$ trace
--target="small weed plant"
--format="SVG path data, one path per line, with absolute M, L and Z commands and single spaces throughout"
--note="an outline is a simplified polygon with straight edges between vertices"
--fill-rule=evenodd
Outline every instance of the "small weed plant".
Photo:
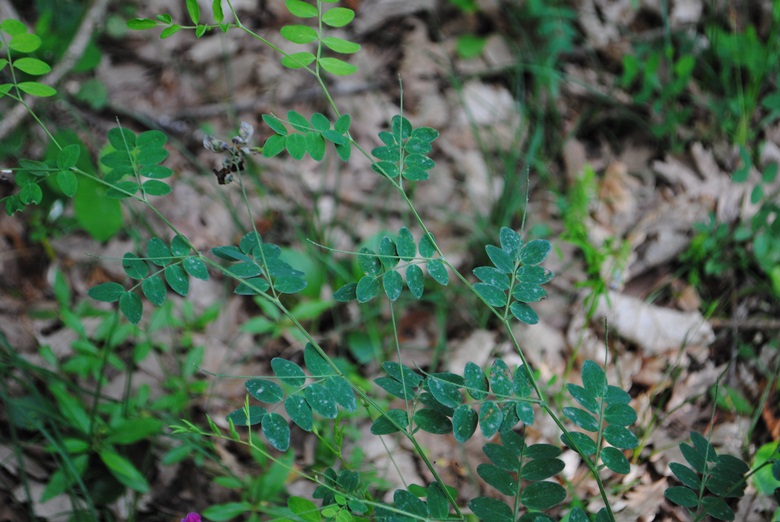
M 165 456 L 164 463 L 210 456 L 211 439 L 224 439 L 248 446 L 259 473 L 251 478 L 226 474 L 215 482 L 240 491 L 240 501 L 210 506 L 201 514 L 208 520 L 272 518 L 278 520 L 466 520 L 471 514 L 485 521 L 615 520 L 608 481 L 630 472 L 629 457 L 640 443 L 632 428 L 638 417 L 626 391 L 609 383 L 601 364 L 588 360 L 583 363 L 577 384 L 567 384 L 568 404 L 560 407 L 547 398 L 512 326 L 517 322 L 533 325 L 540 320 L 532 305 L 545 298 L 554 273 L 542 266 L 552 247 L 548 240 L 525 240 L 519 231 L 503 226 L 492 244 L 484 246 L 489 263 L 463 275 L 448 260 L 411 199 L 410 189 L 435 175 L 432 154 L 438 131 L 416 126 L 400 112 L 378 136 L 383 145 L 369 150 L 350 136 L 351 116 L 342 113 L 330 94 L 328 76 L 347 76 L 357 69 L 342 57 L 360 51 L 360 46 L 331 32 L 353 22 L 354 12 L 329 0 L 286 0 L 287 11 L 301 22 L 281 27 L 281 36 L 301 49 L 290 54 L 243 24 L 228 0 L 232 23 L 226 21 L 220 0 L 214 1 L 209 22 L 203 22 L 197 0 L 186 0 L 190 22 L 180 23 L 167 14 L 130 20 L 131 30 L 162 29 L 162 39 L 187 29 L 200 37 L 211 31 L 239 31 L 277 51 L 284 66 L 313 76 L 328 103 L 327 113 L 262 115 L 272 133 L 260 147 L 252 145 L 253 126 L 245 122 L 229 142 L 207 135 L 203 146 L 223 157 L 222 169 L 215 170 L 217 184 L 235 183 L 244 196 L 247 223 L 252 224 L 237 244 L 212 245 L 208 251 L 199 249 L 155 205 L 156 198 L 170 194 L 173 171 L 165 165 L 167 135 L 155 130 L 137 133 L 121 126 L 111 129 L 99 159 L 101 170 L 82 168 L 85 149 L 49 134 L 55 153 L 47 160 L 22 160 L 15 172 L 16 192 L 3 201 L 8 215 L 41 203 L 47 189 L 74 198 L 81 184 L 100 188 L 104 199 L 142 204 L 171 231 L 167 236 L 142 238 L 142 248 L 125 253 L 120 263 L 128 280 L 98 284 L 87 292 L 94 300 L 116 304 L 120 315 L 69 307 L 73 296 L 60 276 L 54 284 L 63 322 L 82 335 L 76 354 L 61 368 L 63 372 L 96 381 L 91 408 L 62 382 L 52 391 L 57 410 L 45 409 L 45 398 L 32 396 L 10 403 L 13 429 L 42 433 L 62 467 L 50 480 L 45 496 L 67 492 L 73 498 L 73 519 L 87 520 L 96 512 L 92 481 L 99 465 L 118 487 L 141 493 L 149 490 L 142 460 L 129 458 L 123 448 L 163 432 L 155 411 L 177 414 L 197 387 L 186 379 L 166 384 L 171 393 L 161 406 L 142 394 L 114 404 L 100 394 L 106 367 L 130 371 L 113 353 L 145 320 L 175 323 L 168 295 L 189 296 L 191 278 L 206 280 L 217 275 L 234 281 L 234 293 L 259 301 L 268 318 L 296 331 L 302 354 L 270 360 L 271 373 L 245 380 L 246 400 L 227 416 L 228 429 L 220 429 L 213 420 L 170 422 L 177 445 Z M 472 291 L 495 318 L 522 363 L 514 367 L 497 357 L 485 369 L 470 361 L 459 373 L 417 367 L 406 359 L 395 332 L 395 356 L 379 361 L 383 374 L 368 384 L 343 369 L 290 307 L 290 296 L 307 288 L 306 274 L 283 259 L 281 247 L 265 240 L 255 227 L 242 173 L 247 155 L 321 160 L 332 151 L 345 163 L 355 154 L 362 155 L 409 209 L 410 221 L 393 234 L 382 235 L 375 247 L 353 252 L 361 275 L 336 289 L 333 297 L 339 302 L 385 300 L 394 326 L 400 296 L 406 292 L 420 300 L 429 285 L 446 287 L 455 281 Z M 749 476 L 770 468 L 773 479 L 780 480 L 776 449 L 753 469 L 736 457 L 716 453 L 705 434 L 691 433 L 692 444 L 679 445 L 686 462 L 671 464 L 679 484 L 666 490 L 666 498 L 687 510 L 693 519 L 734 520 L 731 499 L 742 497 Z M 406 440 L 431 476 L 429 484 L 406 484 L 386 498 L 376 494 L 375 478 L 342 452 L 341 436 L 349 418 L 369 421 L 372 437 L 398 436 Z M 50 66 L 32 55 L 41 41 L 17 20 L 0 22 L 3 56 L 0 67 L 11 81 L 0 86 L 1 94 L 25 104 L 25 96 L 54 96 L 54 88 L 20 77 L 45 74 Z M 475 471 L 491 489 L 489 495 L 466 499 L 444 478 L 419 439 L 420 432 L 451 438 L 463 445 L 478 432 L 488 441 L 481 446 L 486 460 Z M 563 450 L 574 452 L 598 490 L 598 499 L 576 498 L 563 475 Z M 292 425 L 321 438 L 322 464 L 303 469 L 295 465 Z M 524 436 L 540 415 L 549 417 L 558 428 L 560 444 L 533 443 Z M 292 473 L 313 483 L 311 498 L 287 494 L 283 483 Z M 103 322 L 97 333 L 88 335 L 81 322 L 87 314 L 97 314 Z M 138 343 L 134 359 L 139 362 L 157 349 L 152 342 Z M 11 347 L 4 344 L 4 364 L 20 365 Z M 198 347 L 191 347 L 186 365 L 191 368 L 200 363 Z M 180 321 L 203 325 L 215 317 L 190 315 Z M 150 320 L 142 313 L 145 307 L 155 308 Z M 57 358 L 44 350 L 43 356 L 54 365 Z M 47 126 L 31 111 L 33 118 L 46 132 Z

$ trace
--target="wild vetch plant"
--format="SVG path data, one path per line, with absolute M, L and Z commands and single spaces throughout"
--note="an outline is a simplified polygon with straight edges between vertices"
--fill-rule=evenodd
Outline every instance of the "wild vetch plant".
M 226 23 L 220 0 L 212 4 L 213 23 L 202 23 L 197 0 L 186 0 L 191 25 L 182 25 L 166 14 L 129 21 L 129 28 L 140 30 L 162 27 L 162 38 L 190 29 L 199 37 L 211 31 L 240 31 L 277 51 L 284 66 L 314 76 L 328 102 L 328 113 L 262 115 L 272 134 L 259 148 L 252 145 L 253 126 L 244 122 L 231 142 L 207 135 L 203 144 L 210 151 L 223 156 L 222 168 L 214 171 L 218 184 L 234 183 L 248 202 L 243 171 L 248 153 L 268 158 L 285 153 L 294 161 L 308 156 L 320 162 L 331 149 L 345 162 L 354 154 L 363 155 L 408 208 L 411 220 L 393 234 L 383 236 L 375 249 L 365 247 L 354 253 L 362 276 L 336 289 L 334 298 L 341 302 L 385 299 L 393 319 L 398 298 L 407 291 L 416 299 L 422 298 L 428 278 L 444 288 L 454 281 L 470 289 L 493 315 L 522 362 L 516 368 L 497 358 L 485 369 L 469 361 L 460 373 L 418 368 L 407 361 L 396 340 L 396 359 L 381 361 L 382 374 L 369 389 L 355 384 L 289 309 L 287 297 L 306 288 L 305 274 L 282 259 L 280 247 L 265 240 L 255 227 L 250 205 L 246 204 L 248 231 L 237 244 L 214 245 L 207 251 L 200 250 L 163 215 L 152 199 L 171 193 L 165 134 L 158 131 L 134 132 L 120 126 L 110 130 L 100 162 L 108 172 L 101 176 L 76 167 L 81 149 L 52 141 L 59 151 L 54 161 L 24 161 L 16 171 L 17 193 L 5 199 L 9 215 L 40 202 L 44 180 L 56 183 L 65 195 L 73 195 L 81 178 L 105 186 L 107 198 L 135 201 L 147 207 L 170 231 L 169 237 L 148 237 L 141 252 L 127 252 L 121 261 L 128 282 L 107 282 L 89 289 L 89 295 L 100 302 L 117 303 L 119 312 L 134 326 L 144 321 L 143 306 L 162 307 L 171 293 L 188 296 L 191 278 L 207 280 L 216 274 L 234 280 L 234 293 L 257 299 L 278 310 L 305 338 L 301 358 L 277 357 L 271 360 L 272 374 L 246 380 L 247 399 L 228 415 L 226 433 L 207 417 L 207 429 L 185 421 L 173 431 L 191 437 L 227 439 L 250 446 L 259 459 L 287 473 L 295 473 L 315 484 L 313 499 L 289 497 L 285 508 L 272 507 L 250 494 L 242 502 L 213 507 L 202 512 L 206 519 L 223 520 L 244 514 L 257 521 L 262 511 L 290 519 L 319 520 L 465 520 L 468 510 L 487 521 L 550 520 L 562 513 L 572 521 L 615 519 L 605 477 L 629 473 L 631 466 L 628 456 L 640 443 L 630 427 L 638 420 L 628 392 L 609 383 L 600 364 L 588 360 L 581 366 L 581 384 L 567 384 L 571 404 L 560 409 L 547 398 L 512 326 L 517 321 L 533 326 L 539 319 L 532 305 L 547 296 L 545 286 L 555 275 L 542 266 L 552 247 L 546 240 L 526 240 L 514 228 L 502 227 L 494 243 L 484 246 L 490 264 L 473 269 L 473 278 L 459 272 L 448 260 L 410 198 L 410 188 L 435 175 L 433 153 L 438 131 L 416 126 L 402 114 L 394 116 L 379 137 L 383 145 L 368 151 L 350 135 L 350 116 L 342 113 L 330 94 L 326 77 L 352 74 L 356 67 L 333 55 L 358 53 L 360 45 L 330 34 L 330 30 L 348 25 L 355 18 L 352 9 L 330 6 L 331 0 L 286 0 L 289 14 L 309 22 L 282 27 L 281 37 L 302 47 L 300 52 L 287 53 L 242 23 L 229 0 L 225 2 L 235 21 Z M 292 466 L 291 424 L 309 433 L 328 421 L 337 426 L 348 416 L 369 415 L 373 437 L 395 434 L 406 439 L 430 474 L 431 482 L 394 491 L 391 503 L 375 498 L 364 474 L 343 458 L 331 466 L 302 470 Z M 727 499 L 742 496 L 750 469 L 742 460 L 717 454 L 704 436 L 693 433 L 693 446 L 680 445 L 688 465 L 676 464 L 671 469 L 682 485 L 669 488 L 666 497 L 699 519 L 708 515 L 725 521 L 735 517 Z M 420 430 L 466 443 L 478 430 L 489 441 L 481 447 L 487 460 L 477 467 L 478 476 L 494 490 L 489 496 L 462 498 L 458 490 L 446 482 L 418 439 Z M 17 81 L 15 70 L 40 75 L 46 64 L 23 54 L 35 51 L 35 38 L 19 23 L 8 19 L 1 24 L 5 56 L 0 65 L 11 70 L 11 82 L 0 86 L 0 92 L 23 103 L 23 93 L 42 96 L 53 93 L 39 83 Z M 564 447 L 576 453 L 599 492 L 599 499 L 568 499 L 562 454 Z M 540 415 L 549 417 L 559 429 L 561 445 L 528 442 L 524 432 Z M 764 462 L 780 480 L 776 455 Z M 141 487 L 126 479 L 127 488 Z M 582 507 L 596 506 L 589 515 Z M 200 518 L 192 512 L 184 520 Z

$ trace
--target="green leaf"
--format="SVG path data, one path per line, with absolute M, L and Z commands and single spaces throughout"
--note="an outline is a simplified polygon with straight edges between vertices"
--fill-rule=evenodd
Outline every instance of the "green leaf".
M 349 114 L 344 114 L 340 116 L 334 124 L 334 130 L 342 134 L 347 133 L 350 127 L 351 123 L 351 118 Z
M 33 52 L 39 48 L 41 44 L 41 39 L 36 35 L 28 33 L 18 33 L 13 35 L 8 43 L 8 47 L 12 50 L 23 53 L 29 53 Z
M 336 143 L 335 145 L 336 151 L 340 159 L 345 162 L 349 161 L 351 153 L 351 143 L 347 142 L 343 144 Z
M 269 403 L 276 403 L 281 401 L 284 396 L 284 393 L 280 387 L 275 383 L 271 381 L 263 379 L 250 379 L 245 382 L 245 387 L 248 393 L 262 402 Z
M 139 296 L 132 292 L 124 292 L 119 300 L 119 309 L 128 320 L 129 321 L 134 324 L 138 324 L 142 316 L 142 302 Z
M 147 263 L 134 254 L 129 252 L 123 256 L 122 267 L 126 274 L 133 279 L 141 279 L 147 276 L 149 271 Z
M 293 159 L 300 160 L 304 157 L 307 151 L 306 148 L 306 138 L 301 134 L 291 134 L 286 137 L 286 143 L 285 145 L 288 152 Z
M 698 505 L 698 495 L 693 491 L 685 487 L 677 486 L 668 487 L 664 492 L 664 496 L 671 502 L 682 507 L 693 508 Z
M 331 27 L 342 27 L 350 23 L 354 19 L 355 15 L 354 11 L 348 8 L 334 7 L 325 12 L 322 17 L 322 22 Z
M 401 293 L 403 286 L 403 280 L 400 274 L 394 270 L 388 270 L 383 277 L 383 287 L 388 299 L 393 302 L 397 300 Z
M 248 502 L 225 502 L 227 503 L 217 504 L 207 508 L 202 513 L 204 519 L 215 522 L 222 522 L 231 520 L 244 515 L 252 511 L 254 507 Z
M 566 385 L 567 389 L 572 397 L 587 410 L 595 414 L 600 414 L 600 407 L 598 402 L 593 394 L 581 386 L 571 383 Z
M 336 52 L 344 54 L 350 54 L 358 52 L 362 46 L 358 44 L 350 41 L 335 37 L 330 37 L 330 36 L 322 39 L 323 44 L 330 49 Z
M 74 173 L 68 170 L 62 170 L 58 172 L 56 179 L 61 191 L 68 197 L 73 197 L 76 193 L 78 189 L 78 180 Z
M 171 289 L 185 298 L 189 290 L 189 278 L 180 265 L 169 265 L 164 270 L 165 279 Z
M 280 451 L 285 451 L 289 448 L 290 438 L 290 429 L 286 420 L 280 415 L 274 412 L 270 412 L 262 417 L 261 424 L 263 433 L 273 447 Z
M 166 293 L 167 293 L 165 285 L 159 276 L 155 275 L 143 281 L 142 286 L 142 290 L 147 299 L 156 306 L 161 306 L 164 302 L 166 298 Z
M 412 168 L 418 168 L 424 170 L 430 170 L 435 166 L 435 162 L 431 159 L 423 155 L 419 154 L 408 154 L 404 160 L 405 166 Z
M 482 448 L 483 452 L 491 461 L 494 464 L 503 470 L 513 472 L 519 471 L 520 467 L 520 464 L 517 458 L 510 449 L 499 444 L 487 443 Z M 502 440 L 504 437 L 504 433 L 502 433 Z
M 307 282 L 304 278 L 296 276 L 279 276 L 274 281 L 274 287 L 276 291 L 285 294 L 293 294 L 301 291 L 307 286 Z
M 540 285 L 533 283 L 520 283 L 514 286 L 512 293 L 513 297 L 519 301 L 525 303 L 537 302 L 547 297 L 547 292 Z
M 702 507 L 707 515 L 708 514 L 714 518 L 720 520 L 735 520 L 735 515 L 732 509 L 727 505 L 723 499 L 715 497 L 706 496 L 702 500 Z
M 197 25 L 200 19 L 200 9 L 197 0 L 186 0 L 186 5 L 189 16 L 193 23 Z
M 393 500 L 396 508 L 412 515 L 425 518 L 427 515 L 427 509 L 424 502 L 413 495 L 409 491 L 399 489 L 394 492 Z
M 501 397 L 512 396 L 514 389 L 513 377 L 510 369 L 502 359 L 496 359 L 491 366 L 489 374 L 489 379 L 492 391 L 496 396 Z
M 335 419 L 338 413 L 336 401 L 331 392 L 324 386 L 318 383 L 314 383 L 305 388 L 304 392 L 307 401 L 314 411 L 326 418 Z
M 274 373 L 283 383 L 296 387 L 300 387 L 304 385 L 306 380 L 306 376 L 303 370 L 298 364 L 283 358 L 276 357 L 271 360 L 271 366 Z
M 425 258 L 430 258 L 436 254 L 436 247 L 435 242 L 431 234 L 429 233 L 423 235 L 420 239 L 418 248 L 421 256 Z
M 316 112 L 312 114 L 311 119 L 312 126 L 318 131 L 322 132 L 330 129 L 330 122 L 326 116 L 321 113 Z
M 564 415 L 570 419 L 575 424 L 579 427 L 587 431 L 596 432 L 599 428 L 598 422 L 594 416 L 582 409 L 571 407 L 567 407 L 563 409 Z
M 316 58 L 315 55 L 310 52 L 297 52 L 299 53 L 294 53 L 284 56 L 281 60 L 282 65 L 291 69 L 297 69 L 305 67 L 314 62 Z
M 372 163 L 371 168 L 376 172 L 381 175 L 392 179 L 398 177 L 400 173 L 397 165 L 389 161 L 381 161 Z
M 37 183 L 30 183 L 23 186 L 19 194 L 20 200 L 25 204 L 39 204 L 41 201 L 43 196 L 42 191 L 40 187 Z
M 388 236 L 383 236 L 379 244 L 379 259 L 384 266 L 389 268 L 395 266 L 399 263 L 399 259 L 394 241 Z
M 339 405 L 347 411 L 352 412 L 357 411 L 357 402 L 355 397 L 355 393 L 348 381 L 344 378 L 339 376 L 331 376 L 326 379 L 324 383 L 325 387 L 330 391 L 337 403 Z
M 479 422 L 481 430 L 485 438 L 490 438 L 497 433 L 503 420 L 503 412 L 495 402 L 491 401 L 486 401 L 482 403 L 479 414 Z
M 409 154 L 417 154 L 424 155 L 429 153 L 432 149 L 430 142 L 425 141 L 417 138 L 412 137 L 406 142 L 404 146 L 404 150 Z
M 426 492 L 428 511 L 431 518 L 436 519 L 444 519 L 448 517 L 449 513 L 449 505 L 447 498 L 439 485 L 434 482 L 429 485 Z
M 136 417 L 126 419 L 118 423 L 112 427 L 112 432 L 105 438 L 105 442 L 111 444 L 128 445 L 162 433 L 163 423 L 157 419 L 151 418 L 140 418 Z
M 507 274 L 513 273 L 515 268 L 512 258 L 503 250 L 493 245 L 487 245 L 485 249 L 491 261 L 500 272 Z
M 308 120 L 301 114 L 294 110 L 289 110 L 287 116 L 288 120 L 295 130 L 299 131 L 304 133 L 309 131 L 311 127 Z
M 302 395 L 296 394 L 288 397 L 284 402 L 285 410 L 293 422 L 307 432 L 311 432 L 313 428 L 313 414 L 310 405 Z
M 131 18 L 127 23 L 127 27 L 132 30 L 145 30 L 153 28 L 158 25 L 157 21 L 151 19 L 143 18 Z
M 565 462 L 557 458 L 537 458 L 523 465 L 521 473 L 521 477 L 530 481 L 539 481 L 553 476 L 559 473 L 565 468 Z
M 416 299 L 420 299 L 422 297 L 424 290 L 424 276 L 422 271 L 418 265 L 408 265 L 406 272 L 406 282 L 412 294 Z
M 410 137 L 414 139 L 420 140 L 424 142 L 430 143 L 436 140 L 439 136 L 439 132 L 435 129 L 428 127 L 419 127 L 412 130 Z
M 630 464 L 623 453 L 615 448 L 611 447 L 606 447 L 602 449 L 601 456 L 602 460 L 607 467 L 615 473 L 626 474 L 630 472 Z
M 357 295 L 356 291 L 357 287 L 357 283 L 347 283 L 336 291 L 333 295 L 334 300 L 338 302 L 348 302 L 356 299 Z
M 391 120 L 391 127 L 392 133 L 397 140 L 399 141 L 408 139 L 411 135 L 413 127 L 410 121 L 404 117 L 399 115 L 395 115 Z
M 408 383 L 403 383 L 389 377 L 381 377 L 374 379 L 374 382 L 388 393 L 394 396 L 405 400 L 409 400 L 413 398 L 414 394 L 413 386 Z
M 473 270 L 474 275 L 484 283 L 494 286 L 502 290 L 508 290 L 510 286 L 510 281 L 509 276 L 493 267 L 482 266 L 474 269 Z
M 670 468 L 676 477 L 684 484 L 692 489 L 699 490 L 701 486 L 701 480 L 695 471 L 684 465 L 676 462 L 670 463 Z
M 404 410 L 396 409 L 391 409 L 386 411 L 371 424 L 370 432 L 374 435 L 385 435 L 397 432 L 402 429 L 408 426 L 408 416 Z M 396 427 L 396 425 L 400 426 L 401 428 Z
M 212 10 L 215 22 L 218 24 L 222 23 L 224 19 L 224 15 L 222 7 L 222 0 L 213 0 L 212 5 Z
M 515 412 L 517 415 L 519 420 L 528 426 L 533 425 L 535 418 L 534 410 L 532 406 L 529 402 L 525 401 L 515 401 Z
M 318 40 L 318 34 L 316 30 L 309 26 L 303 25 L 286 25 L 279 30 L 282 37 L 291 42 L 299 44 L 305 44 Z
M 580 432 L 570 432 L 569 436 L 565 435 L 561 435 L 561 441 L 567 446 L 573 449 L 577 448 L 581 451 L 584 456 L 589 456 L 596 453 L 596 443 L 587 435 Z
M 449 280 L 447 270 L 443 263 L 440 259 L 431 259 L 426 263 L 426 267 L 429 274 L 435 281 L 441 285 L 446 286 Z
M 262 148 L 262 153 L 265 158 L 271 158 L 276 156 L 282 152 L 285 148 L 286 144 L 286 134 L 284 135 L 273 135 L 268 138 L 265 142 Z
M 478 421 L 478 414 L 468 404 L 462 404 L 456 408 L 452 417 L 453 432 L 455 440 L 463 445 L 474 433 L 477 427 Z
M 183 28 L 177 24 L 173 24 L 163 30 L 160 34 L 160 38 L 163 39 L 169 38 L 179 32 Z
M 414 259 L 416 255 L 417 249 L 414 238 L 410 230 L 405 227 L 401 227 L 395 241 L 398 254 L 403 261 L 410 261 Z
M 505 503 L 496 499 L 488 497 L 476 497 L 469 501 L 468 505 L 472 512 L 481 520 L 488 522 L 514 522 L 514 514 L 512 509 Z
M 364 303 L 369 301 L 378 295 L 380 287 L 379 282 L 379 278 L 374 276 L 366 275 L 360 279 L 355 290 L 356 296 L 359 303 Z
M 17 86 L 20 90 L 30 95 L 38 97 L 49 97 L 54 95 L 57 93 L 56 89 L 46 85 L 36 82 L 27 81 L 18 83 Z
M 98 301 L 105 302 L 117 302 L 125 292 L 124 288 L 121 284 L 113 282 L 108 282 L 100 284 L 89 289 L 87 293 L 92 298 Z
M 112 450 L 108 449 L 104 449 L 98 453 L 100 458 L 114 477 L 123 485 L 135 491 L 142 493 L 148 492 L 150 488 L 148 483 L 141 472 L 128 460 Z
M 285 4 L 289 12 L 295 16 L 302 18 L 310 18 L 318 16 L 318 11 L 316 7 L 301 0 L 286 0 Z
M 492 464 L 483 463 L 478 465 L 477 470 L 478 475 L 487 483 L 494 488 L 505 495 L 514 496 L 517 492 L 517 484 L 514 478 L 508 472 L 503 470 Z
M 605 373 L 598 364 L 591 360 L 587 360 L 583 363 L 582 374 L 583 385 L 590 395 L 596 398 L 601 398 L 605 396 L 607 384 Z
M 495 286 L 484 283 L 477 283 L 473 285 L 475 290 L 490 306 L 499 307 L 499 308 L 505 306 L 507 297 L 504 291 Z
M 618 404 L 611 404 L 605 409 L 604 416 L 605 419 L 608 423 L 620 426 L 628 426 L 637 421 L 637 415 L 633 408 L 629 405 L 620 403 Z
M 36 58 L 25 57 L 13 60 L 13 67 L 21 71 L 31 75 L 41 75 L 49 73 L 51 71 L 51 67 L 46 63 Z
M 316 161 L 321 161 L 324 157 L 326 148 L 326 144 L 322 136 L 319 132 L 311 131 L 305 135 L 306 143 L 306 149 L 309 155 Z
M 161 181 L 152 179 L 145 181 L 142 185 L 143 191 L 147 194 L 151 196 L 163 196 L 168 194 L 172 192 L 172 188 L 166 183 Z
M 281 136 L 285 136 L 289 133 L 283 122 L 276 117 L 270 114 L 263 114 L 262 117 L 263 121 L 276 133 Z
M 530 283 L 543 284 L 548 282 L 553 279 L 554 275 L 552 272 L 542 267 L 535 265 L 526 265 L 521 267 L 520 267 L 516 273 L 517 280 L 521 283 Z
M 476 400 L 482 400 L 487 396 L 488 386 L 488 380 L 482 369 L 476 364 L 470 361 L 466 364 L 464 372 L 465 387 L 468 394 Z
M 287 501 L 287 505 L 291 512 L 305 522 L 320 522 L 322 518 L 320 514 L 319 509 L 314 502 L 302 497 L 296 496 L 291 496 Z
M 637 437 L 629 430 L 621 426 L 609 425 L 604 430 L 604 438 L 608 443 L 617 448 L 627 450 L 636 448 L 639 444 Z
M 260 277 L 247 279 L 238 285 L 234 291 L 235 294 L 240 295 L 256 295 L 269 289 L 270 285 L 266 280 Z
M 450 432 L 454 429 L 452 423 L 447 416 L 436 410 L 428 408 L 424 408 L 416 411 L 413 418 L 416 425 L 424 431 L 435 434 L 445 434 Z
M 518 321 L 527 324 L 535 324 L 539 322 L 539 317 L 533 309 L 526 304 L 515 301 L 515 302 L 509 305 L 509 309 Z
M 171 253 L 175 256 L 179 257 L 183 257 L 188 255 L 190 251 L 190 246 L 186 238 L 180 234 L 176 234 L 171 241 Z
M 325 359 L 310 342 L 304 347 L 304 362 L 306 367 L 313 377 L 326 377 L 334 374 L 333 370 Z
M 378 159 L 386 163 L 394 164 L 400 160 L 400 151 L 397 145 L 387 146 L 377 147 L 371 150 L 371 154 Z M 394 165 L 396 172 L 399 168 L 395 165 Z
M 422 377 L 410 368 L 393 361 L 382 362 L 383 369 L 393 378 L 398 381 L 413 387 L 419 386 L 422 381 Z
M 182 265 L 185 271 L 190 275 L 198 279 L 205 280 L 203 281 L 209 280 L 209 274 L 205 264 L 199 257 L 191 256 L 184 259 Z
M 365 247 L 363 247 L 359 250 L 357 258 L 358 266 L 363 273 L 370 276 L 377 276 L 382 270 L 381 260 L 374 251 Z
M 529 485 L 522 491 L 521 498 L 523 504 L 529 509 L 546 510 L 562 502 L 566 496 L 566 490 L 559 484 L 547 481 L 536 482 Z
M 450 408 L 456 408 L 462 404 L 462 397 L 457 385 L 441 379 L 432 376 L 429 377 L 427 382 L 429 389 L 438 402 Z
M 551 245 L 549 241 L 545 240 L 532 240 L 521 247 L 518 255 L 520 261 L 525 265 L 537 265 L 541 263 L 545 260 L 551 249 Z

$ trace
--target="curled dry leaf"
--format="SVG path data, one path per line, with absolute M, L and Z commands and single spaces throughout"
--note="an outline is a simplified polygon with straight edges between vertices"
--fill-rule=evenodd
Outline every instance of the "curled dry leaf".
M 654 356 L 689 345 L 707 345 L 715 339 L 713 329 L 699 312 L 682 312 L 653 305 L 636 298 L 610 291 L 609 295 L 601 298 L 595 316 L 597 318 L 606 318 L 611 328 L 620 336 L 638 345 L 645 356 Z

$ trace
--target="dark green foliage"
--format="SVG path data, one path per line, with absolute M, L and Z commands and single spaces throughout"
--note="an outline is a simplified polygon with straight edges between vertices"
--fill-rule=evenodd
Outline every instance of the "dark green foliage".
M 584 458 L 597 454 L 603 464 L 613 472 L 625 474 L 630 470 L 629 462 L 620 450 L 630 450 L 636 448 L 639 444 L 637 437 L 625 427 L 634 423 L 637 418 L 636 413 L 628 403 L 630 398 L 626 392 L 608 384 L 604 372 L 595 362 L 588 360 L 583 364 L 582 373 L 583 386 L 567 384 L 568 393 L 585 409 L 573 407 L 563 408 L 564 415 L 578 427 L 588 432 L 601 434 L 610 447 L 599 448 L 593 438 L 581 432 L 570 432 L 562 435 L 561 440 L 568 446 L 579 451 Z
M 746 475 L 750 469 L 744 461 L 730 455 L 718 455 L 714 448 L 707 439 L 697 432 L 691 432 L 692 445 L 681 443 L 679 447 L 688 465 L 671 462 L 670 467 L 674 475 L 684 485 L 668 487 L 665 493 L 666 498 L 675 504 L 689 509 L 693 516 L 708 515 L 717 520 L 735 520 L 735 513 L 727 503 L 727 499 L 740 498 L 745 495 Z
M 547 256 L 551 247 L 549 242 L 544 240 L 534 240 L 524 245 L 517 232 L 503 226 L 499 233 L 500 247 L 493 245 L 486 245 L 486 252 L 494 267 L 485 266 L 474 268 L 473 273 L 481 281 L 474 284 L 474 290 L 490 306 L 499 309 L 500 313 L 505 314 L 504 309 L 509 304 L 508 309 L 517 320 L 527 324 L 536 324 L 539 319 L 537 314 L 527 303 L 539 301 L 546 296 L 546 292 L 540 285 L 549 282 L 553 277 L 552 273 L 538 266 Z

